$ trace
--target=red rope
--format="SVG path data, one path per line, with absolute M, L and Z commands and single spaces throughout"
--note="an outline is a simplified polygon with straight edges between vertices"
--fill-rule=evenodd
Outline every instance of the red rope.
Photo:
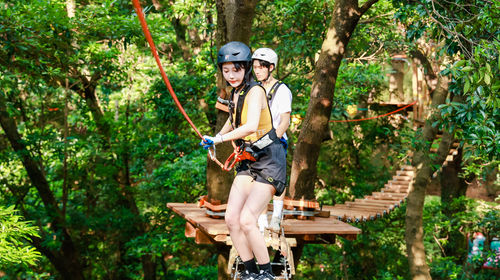
M 163 68 L 159 57 L 153 40 L 148 28 L 139 0 L 132 0 L 135 9 L 139 19 L 144 34 L 149 44 L 152 53 L 155 59 L 161 73 L 162 78 L 165 83 L 170 94 L 177 106 L 179 110 L 200 138 L 202 138 L 201 134 L 189 117 L 180 103 L 175 93 L 165 72 Z
M 417 101 L 414 101 L 414 102 L 396 110 L 385 114 L 368 118 L 357 119 L 347 120 L 330 120 L 330 122 L 352 122 L 369 120 L 384 117 L 390 115 L 403 110 L 417 103 Z

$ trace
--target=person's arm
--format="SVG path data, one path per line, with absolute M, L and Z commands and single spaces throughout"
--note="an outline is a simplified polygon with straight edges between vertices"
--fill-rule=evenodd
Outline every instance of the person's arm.
M 292 96 L 290 89 L 285 85 L 279 87 L 275 97 L 275 101 L 278 105 L 277 110 L 280 115 L 280 122 L 276 128 L 276 133 L 279 139 L 285 134 L 290 124 L 290 123 Z
M 230 118 L 228 118 L 224 125 L 221 129 L 217 134 L 221 134 L 222 135 L 227 133 L 232 130 L 232 126 L 230 120 Z
M 285 133 L 289 126 L 290 122 L 290 112 L 288 112 L 280 114 L 280 123 L 276 129 L 276 133 L 278 138 L 281 138 Z

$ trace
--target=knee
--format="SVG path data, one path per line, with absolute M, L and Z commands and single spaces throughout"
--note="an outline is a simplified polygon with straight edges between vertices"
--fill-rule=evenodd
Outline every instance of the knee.
M 239 224 L 239 220 L 240 220 L 238 215 L 236 215 L 229 213 L 226 212 L 225 217 L 225 221 L 227 226 L 229 230 L 236 229 L 240 227 Z
M 253 217 L 253 215 L 248 214 L 246 215 L 241 215 L 240 218 L 239 223 L 243 231 L 246 233 L 253 229 L 257 227 L 257 221 L 255 217 Z

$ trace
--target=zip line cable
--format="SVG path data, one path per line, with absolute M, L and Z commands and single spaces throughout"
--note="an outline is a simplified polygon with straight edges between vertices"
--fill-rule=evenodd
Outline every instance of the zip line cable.
M 150 47 L 150 49 L 155 59 L 160 71 L 161 75 L 166 86 L 170 94 L 178 108 L 188 122 L 199 137 L 203 139 L 202 135 L 194 124 L 189 117 L 180 103 L 175 93 L 165 72 L 163 68 L 156 48 L 154 42 L 147 25 L 142 8 L 138 0 L 132 0 L 135 9 L 141 25 L 143 32 Z

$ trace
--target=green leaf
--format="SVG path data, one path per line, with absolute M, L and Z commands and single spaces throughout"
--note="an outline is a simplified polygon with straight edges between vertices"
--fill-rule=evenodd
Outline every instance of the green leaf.
M 488 73 L 485 73 L 484 80 L 487 85 L 490 85 L 490 81 L 491 83 L 490 79 L 491 79 Z
M 468 93 L 470 88 L 470 83 L 468 79 L 467 78 L 464 86 L 464 93 Z
M 463 66 L 466 62 L 466 60 L 461 60 L 457 62 L 456 62 L 455 66 L 458 67 L 459 67 Z

